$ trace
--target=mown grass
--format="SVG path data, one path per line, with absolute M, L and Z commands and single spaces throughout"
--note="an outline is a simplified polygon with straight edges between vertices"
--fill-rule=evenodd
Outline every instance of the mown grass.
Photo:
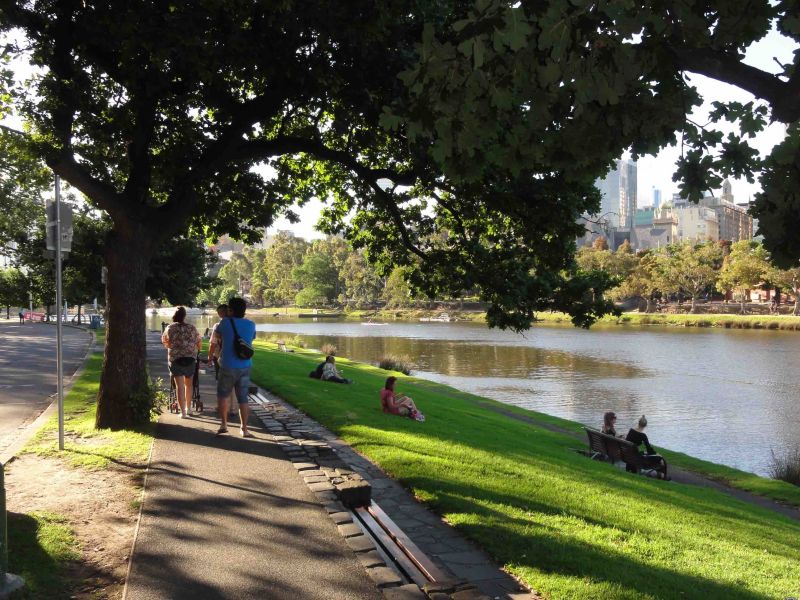
M 800 593 L 800 523 L 712 490 L 634 476 L 609 465 L 588 460 L 573 451 L 583 445 L 573 435 L 554 432 L 541 424 L 577 429 L 578 425 L 503 405 L 503 410 L 526 415 L 535 421 L 529 424 L 489 409 L 491 402 L 438 385 L 399 376 L 398 391 L 411 395 L 428 417 L 424 424 L 381 413 L 377 394 L 388 372 L 337 357 L 337 363 L 355 383 L 351 386 L 323 383 L 306 377 L 320 355 L 301 351 L 290 354 L 276 352 L 261 343 L 253 369 L 254 380 L 294 403 L 383 467 L 464 534 L 482 545 L 499 563 L 547 598 L 698 598 L 783 598 Z
M 78 543 L 66 519 L 59 515 L 48 512 L 33 512 L 28 514 L 8 513 L 8 524 L 9 546 L 12 550 L 9 556 L 9 572 L 22 576 L 25 581 L 25 588 L 14 597 L 37 599 L 46 599 L 67 598 L 71 595 L 64 588 L 64 566 L 67 562 L 78 559 L 80 555 Z
M 96 350 L 88 358 L 83 371 L 64 399 L 64 427 L 65 431 L 64 452 L 58 450 L 58 421 L 55 413 L 23 449 L 22 453 L 33 453 L 40 456 L 59 457 L 67 461 L 70 465 L 93 469 L 103 468 L 116 461 L 140 463 L 146 461 L 152 441 L 154 430 L 153 422 L 134 430 L 123 430 L 95 429 L 96 401 L 102 364 L 102 353 Z

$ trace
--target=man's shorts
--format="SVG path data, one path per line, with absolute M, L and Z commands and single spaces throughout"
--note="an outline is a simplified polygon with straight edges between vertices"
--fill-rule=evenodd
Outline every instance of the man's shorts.
M 250 367 L 239 369 L 228 368 L 221 366 L 219 372 L 217 383 L 217 394 L 218 398 L 227 398 L 230 394 L 234 390 L 239 404 L 247 404 L 248 400 L 248 390 L 250 383 Z

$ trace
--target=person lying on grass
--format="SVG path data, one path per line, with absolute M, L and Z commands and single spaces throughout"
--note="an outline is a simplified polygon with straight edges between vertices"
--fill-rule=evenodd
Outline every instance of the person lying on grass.
M 335 359 L 333 355 L 328 355 L 324 364 L 321 379 L 324 381 L 329 381 L 337 383 L 349 384 L 353 381 L 342 377 L 336 368 L 335 363 Z
M 384 412 L 402 416 L 407 416 L 417 421 L 424 422 L 426 417 L 419 411 L 410 397 L 406 396 L 397 397 L 394 390 L 396 377 L 391 376 L 386 379 L 384 388 L 380 392 L 381 405 Z

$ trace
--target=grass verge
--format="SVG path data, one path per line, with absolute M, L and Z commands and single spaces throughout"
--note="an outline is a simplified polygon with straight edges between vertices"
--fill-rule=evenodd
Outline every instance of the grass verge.
M 253 378 L 314 417 L 401 482 L 460 531 L 483 546 L 501 565 L 548 598 L 654 598 L 741 599 L 781 598 L 796 595 L 800 589 L 800 523 L 709 489 L 633 476 L 607 464 L 590 461 L 572 450 L 586 444 L 542 426 L 555 424 L 578 430 L 577 424 L 502 405 L 503 410 L 518 411 L 534 419 L 529 424 L 487 408 L 492 402 L 439 385 L 399 376 L 398 391 L 412 396 L 428 417 L 425 424 L 381 413 L 377 395 L 387 373 L 371 366 L 336 359 L 355 382 L 352 386 L 323 383 L 306 377 L 320 355 L 301 351 L 290 354 L 275 352 L 262 343 L 253 368 Z
M 747 315 L 725 314 L 683 314 L 626 312 L 619 317 L 609 316 L 604 317 L 597 322 L 603 324 L 628 325 L 653 325 L 687 327 L 710 327 L 736 329 L 800 330 L 800 316 L 784 315 Z M 549 323 L 571 323 L 569 315 L 562 313 L 544 313 L 537 313 L 537 319 L 542 322 Z
M 94 425 L 102 359 L 102 336 L 94 347 L 81 373 L 66 396 L 64 405 L 65 425 L 65 452 L 59 452 L 57 442 L 58 422 L 55 414 L 20 452 L 38 455 L 42 459 L 64 460 L 68 465 L 93 470 L 104 468 L 115 462 L 144 464 L 148 457 L 154 430 L 153 422 L 136 431 L 95 430 Z M 34 512 L 25 513 L 9 513 L 8 524 L 11 572 L 22 576 L 26 583 L 20 598 L 41 599 L 69 598 L 73 582 L 67 571 L 68 564 L 81 559 L 80 546 L 66 516 L 50 512 Z

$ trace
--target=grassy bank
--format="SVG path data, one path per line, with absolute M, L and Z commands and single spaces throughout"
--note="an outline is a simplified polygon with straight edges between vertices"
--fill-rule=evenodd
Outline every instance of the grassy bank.
M 401 377 L 397 389 L 414 397 L 429 419 L 423 424 L 381 413 L 377 396 L 387 372 L 341 359 L 337 362 L 356 383 L 350 387 L 311 380 L 306 375 L 320 356 L 302 352 L 287 354 L 269 350 L 263 343 L 254 367 L 254 379 L 312 415 L 409 487 L 415 494 L 467 536 L 479 543 L 501 564 L 547 598 L 783 598 L 800 592 L 800 524 L 712 490 L 630 475 L 610 465 L 590 461 L 572 450 L 585 445 L 570 434 L 556 433 L 542 425 L 555 425 L 576 428 L 575 424 L 517 409 L 532 421 L 528 424 L 497 412 L 510 407 L 432 383 Z
M 800 316 L 782 315 L 746 315 L 724 314 L 682 314 L 626 312 L 619 317 L 607 316 L 598 321 L 602 324 L 627 325 L 655 325 L 685 327 L 711 327 L 737 329 L 800 330 Z M 563 313 L 548 313 L 544 312 L 536 314 L 539 320 L 546 323 L 570 323 L 570 317 Z
M 59 452 L 57 413 L 53 416 L 19 453 L 35 455 L 42 461 L 55 461 L 59 468 L 86 468 L 86 495 L 92 495 L 92 471 L 116 467 L 115 463 L 144 464 L 148 457 L 154 430 L 154 422 L 136 431 L 95 430 L 96 401 L 102 364 L 102 336 L 100 336 L 82 371 L 64 398 L 65 451 Z M 26 583 L 21 598 L 40 599 L 69 598 L 75 584 L 73 570 L 81 559 L 81 548 L 70 522 L 70 515 L 44 511 L 33 511 L 25 513 L 9 513 L 9 570 L 24 577 Z M 118 490 L 120 494 L 130 493 L 130 503 L 135 502 L 136 487 L 128 484 Z M 57 494 L 59 490 L 48 490 L 46 481 L 41 481 L 41 489 Z

